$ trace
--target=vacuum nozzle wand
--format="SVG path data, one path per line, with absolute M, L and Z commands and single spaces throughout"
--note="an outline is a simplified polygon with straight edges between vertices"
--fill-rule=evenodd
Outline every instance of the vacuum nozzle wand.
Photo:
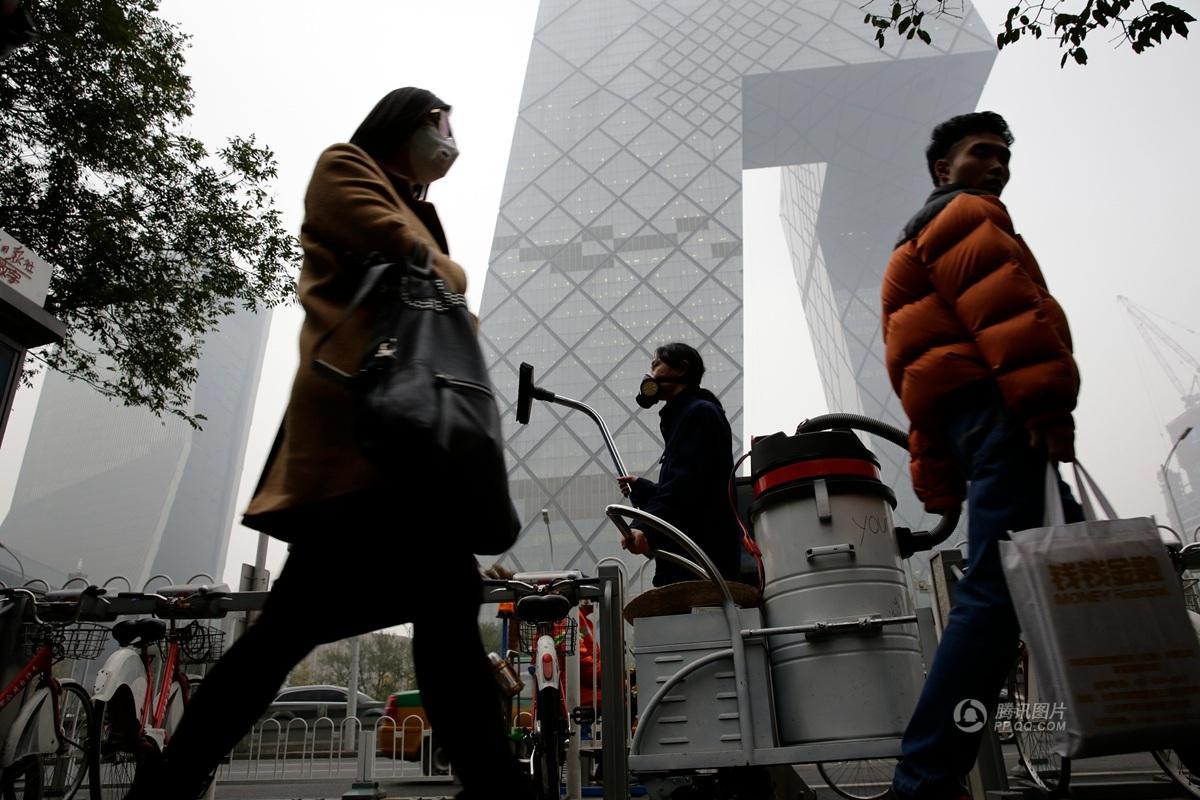
M 521 362 L 519 370 L 519 378 L 516 417 L 517 422 L 523 425 L 529 422 L 533 398 L 546 402 L 554 402 L 558 399 L 554 393 L 536 386 L 533 381 L 534 367 L 526 362 Z

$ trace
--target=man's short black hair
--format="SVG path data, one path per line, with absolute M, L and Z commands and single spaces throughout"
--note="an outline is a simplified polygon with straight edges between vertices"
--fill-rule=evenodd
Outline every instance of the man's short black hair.
M 995 112 L 983 111 L 956 116 L 936 126 L 931 135 L 930 143 L 926 151 L 927 166 L 935 186 L 939 185 L 934 165 L 939 160 L 946 158 L 955 145 L 967 136 L 986 133 L 999 135 L 1009 147 L 1013 144 L 1014 138 L 1004 118 Z
M 687 385 L 699 386 L 705 370 L 703 360 L 697 350 L 689 345 L 677 342 L 673 342 L 659 347 L 654 354 L 656 358 L 674 369 L 685 369 L 684 374 L 681 379 Z

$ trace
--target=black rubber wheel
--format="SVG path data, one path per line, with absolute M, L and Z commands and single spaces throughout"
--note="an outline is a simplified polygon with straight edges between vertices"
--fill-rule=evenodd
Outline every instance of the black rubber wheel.
M 539 697 L 537 715 L 538 724 L 534 747 L 531 757 L 531 764 L 535 793 L 538 800 L 558 800 L 561 796 L 561 774 L 563 762 L 562 746 L 565 732 L 561 714 L 561 700 L 557 691 L 553 689 L 545 689 Z
M 71 800 L 79 790 L 89 772 L 90 740 L 92 725 L 92 702 L 88 694 L 81 685 L 73 681 L 62 681 L 59 702 L 60 721 L 63 735 L 62 753 L 45 754 L 41 757 L 42 773 L 42 797 L 48 800 Z
M 838 795 L 849 800 L 878 800 L 887 796 L 890 790 L 897 759 L 872 759 L 818 763 L 817 768 L 819 773 L 829 787 Z
M 429 777 L 448 774 L 451 769 L 450 759 L 445 749 L 436 738 L 431 737 L 427 746 L 423 747 L 421 756 L 422 762 L 422 771 Z
M 1196 747 L 1185 752 L 1174 750 L 1153 751 L 1152 756 L 1163 770 L 1177 786 L 1191 797 L 1200 798 L 1200 747 Z
M 123 800 L 133 783 L 142 746 L 139 725 L 131 698 L 127 692 L 117 693 L 111 702 L 96 701 L 93 708 L 91 733 L 89 739 L 91 754 L 89 759 L 90 793 L 91 800 Z
M 1071 768 L 1070 759 L 1061 757 L 1054 751 L 1056 736 L 1052 731 L 1026 730 L 1018 719 L 1013 731 L 1013 738 L 1017 747 L 1020 762 L 1033 784 L 1046 791 L 1051 798 L 1066 797 L 1070 784 Z M 1016 706 L 1030 703 L 1030 676 L 1028 652 L 1022 641 L 1019 649 L 1017 662 L 1011 675 L 1008 696 Z

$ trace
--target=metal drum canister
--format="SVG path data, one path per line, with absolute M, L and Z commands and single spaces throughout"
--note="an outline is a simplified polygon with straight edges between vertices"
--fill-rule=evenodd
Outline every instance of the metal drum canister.
M 766 627 L 902 617 L 915 612 L 893 530 L 894 493 L 879 480 L 879 461 L 850 430 L 835 430 L 789 436 L 781 433 L 754 441 L 752 459 L 755 500 L 751 511 L 755 536 L 764 556 L 765 582 L 762 608 Z M 832 740 L 898 738 L 903 732 L 923 684 L 923 665 L 916 623 L 865 628 L 851 633 L 778 635 L 770 637 L 769 647 L 780 744 L 793 745 Z

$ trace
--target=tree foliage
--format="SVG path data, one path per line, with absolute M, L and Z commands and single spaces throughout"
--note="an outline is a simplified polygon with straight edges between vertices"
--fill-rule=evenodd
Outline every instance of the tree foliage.
M 374 698 L 382 700 L 392 693 L 416 687 L 412 656 L 412 638 L 385 633 L 372 633 L 360 638 L 360 666 L 359 687 L 361 691 Z M 288 680 L 289 685 L 327 684 L 346 687 L 349 683 L 351 662 L 351 640 L 343 640 L 319 647 L 293 670 Z
M 1088 64 L 1088 53 L 1084 46 L 1086 39 L 1099 28 L 1110 32 L 1109 41 L 1115 45 L 1127 44 L 1134 53 L 1142 53 L 1176 34 L 1184 38 L 1188 37 L 1190 23 L 1197 21 L 1189 12 L 1169 3 L 1122 0 L 1021 0 L 1008 9 L 1004 28 L 997 36 L 997 46 L 1001 49 L 1025 39 L 1056 38 L 1064 52 L 1059 66 L 1063 66 L 1069 61 L 1081 65 Z M 882 48 L 890 31 L 909 39 L 918 38 L 927 45 L 932 44 L 932 36 L 924 26 L 927 20 L 943 16 L 959 16 L 963 11 L 962 0 L 892 0 L 885 13 L 875 13 L 870 9 L 886 7 L 888 0 L 869 0 L 863 7 L 867 12 L 863 21 L 874 28 L 876 41 Z
M 273 153 L 250 136 L 235 136 L 214 153 L 182 130 L 192 111 L 192 87 L 183 70 L 187 36 L 158 16 L 157 0 L 25 0 L 39 37 L 0 64 L 0 225 L 56 267 L 45 307 L 67 325 L 70 337 L 63 345 L 34 354 L 43 364 L 89 383 L 111 398 L 197 423 L 204 418 L 189 405 L 203 339 L 236 310 L 270 307 L 288 300 L 293 292 L 292 272 L 298 253 L 295 239 L 284 231 L 269 188 L 277 173 Z
M 417 688 L 411 638 L 387 633 L 371 633 L 360 638 L 360 690 L 372 697 L 381 700 L 395 692 Z M 342 641 L 320 646 L 294 669 L 288 679 L 288 685 L 326 684 L 346 687 L 349 683 L 351 663 L 351 640 Z M 486 621 L 479 624 L 485 650 L 504 653 L 501 644 L 501 627 L 498 622 Z

